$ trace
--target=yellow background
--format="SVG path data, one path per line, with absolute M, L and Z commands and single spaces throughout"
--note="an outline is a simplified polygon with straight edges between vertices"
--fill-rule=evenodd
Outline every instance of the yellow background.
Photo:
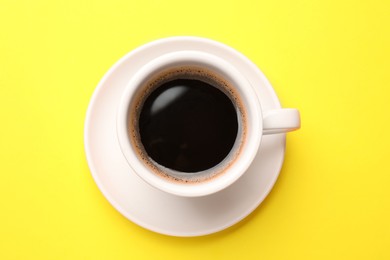
M 28 1 L 0 0 L 0 259 L 303 259 L 390 259 L 390 50 L 390 1 L 300 1 L 161 1 L 153 0 L 131 1 L 81 1 Z M 265 202 L 244 221 L 220 233 L 199 238 L 177 238 L 160 235 L 140 228 L 116 212 L 101 194 L 91 177 L 84 154 L 83 131 L 86 110 L 91 96 L 98 82 L 111 65 L 129 51 L 152 40 L 175 35 L 191 35 L 207 37 L 226 43 L 245 54 L 261 68 L 273 85 L 284 107 L 299 107 L 302 118 L 302 129 L 288 135 L 286 159 L 278 182 Z

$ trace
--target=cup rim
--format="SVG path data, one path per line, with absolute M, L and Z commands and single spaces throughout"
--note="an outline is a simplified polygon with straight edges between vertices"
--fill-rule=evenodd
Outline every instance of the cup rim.
M 262 133 L 263 127 L 261 107 L 257 96 L 253 88 L 249 82 L 233 65 L 222 59 L 212 54 L 201 51 L 177 51 L 165 54 L 149 62 L 139 69 L 128 83 L 122 95 L 117 112 L 116 124 L 117 136 L 120 148 L 129 165 L 139 177 L 152 186 L 170 194 L 188 197 L 196 197 L 209 195 L 228 187 L 243 175 L 252 162 L 259 148 L 262 137 Z M 246 106 L 247 126 L 247 136 L 242 150 L 239 154 L 234 163 L 221 174 L 212 179 L 197 183 L 188 184 L 170 181 L 152 172 L 138 157 L 132 145 L 128 132 L 128 109 L 139 85 L 140 85 L 152 74 L 163 67 L 184 62 L 189 62 L 205 66 L 210 66 L 221 71 L 241 92 L 245 99 L 244 106 Z

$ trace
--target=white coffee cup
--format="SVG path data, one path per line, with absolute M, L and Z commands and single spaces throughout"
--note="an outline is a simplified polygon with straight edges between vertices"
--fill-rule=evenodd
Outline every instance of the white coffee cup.
M 199 51 L 178 51 L 165 54 L 152 60 L 138 70 L 126 87 L 118 107 L 117 120 L 117 135 L 121 150 L 128 163 L 137 175 L 153 187 L 174 195 L 190 197 L 206 196 L 224 189 L 239 179 L 250 166 L 258 151 L 263 135 L 284 133 L 298 129 L 300 125 L 300 116 L 298 110 L 289 108 L 266 111 L 261 110 L 261 104 L 254 90 L 257 86 L 252 86 L 244 75 L 231 64 L 216 55 Z M 181 67 L 194 66 L 201 67 L 218 75 L 231 84 L 239 97 L 245 110 L 246 133 L 242 141 L 241 146 L 234 160 L 217 175 L 210 179 L 203 181 L 188 184 L 188 183 L 173 181 L 158 174 L 146 163 L 139 157 L 139 150 L 132 141 L 129 131 L 129 121 L 133 111 L 129 111 L 129 107 L 131 107 L 145 82 L 155 75 L 164 70 Z

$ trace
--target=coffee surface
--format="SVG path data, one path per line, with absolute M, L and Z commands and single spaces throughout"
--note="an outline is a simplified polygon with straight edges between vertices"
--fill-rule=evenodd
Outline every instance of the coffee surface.
M 175 79 L 166 82 L 151 92 L 144 102 L 140 111 L 138 125 L 141 142 L 148 156 L 164 167 L 178 171 L 190 173 L 206 170 L 218 164 L 229 154 L 236 140 L 239 126 L 236 109 L 230 98 L 223 92 L 210 84 L 198 79 Z

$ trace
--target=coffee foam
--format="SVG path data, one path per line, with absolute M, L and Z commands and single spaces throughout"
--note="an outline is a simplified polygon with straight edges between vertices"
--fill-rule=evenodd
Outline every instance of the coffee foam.
M 223 174 L 227 169 L 231 167 L 241 153 L 246 137 L 247 130 L 246 113 L 242 102 L 240 96 L 231 84 L 225 80 L 218 74 L 202 67 L 194 66 L 181 66 L 179 67 L 161 70 L 141 84 L 137 91 L 128 111 L 128 131 L 131 144 L 134 149 L 137 156 L 144 164 L 149 169 L 159 176 L 169 181 L 179 183 L 198 183 L 211 180 Z M 139 116 L 144 102 L 151 93 L 160 86 L 169 81 L 182 78 L 200 80 L 209 84 L 219 89 L 229 97 L 235 106 L 238 119 L 238 131 L 236 140 L 231 150 L 225 159 L 215 166 L 209 169 L 203 171 L 190 173 L 186 172 L 184 173 L 170 169 L 159 164 L 149 157 L 145 150 L 140 137 L 138 123 Z

